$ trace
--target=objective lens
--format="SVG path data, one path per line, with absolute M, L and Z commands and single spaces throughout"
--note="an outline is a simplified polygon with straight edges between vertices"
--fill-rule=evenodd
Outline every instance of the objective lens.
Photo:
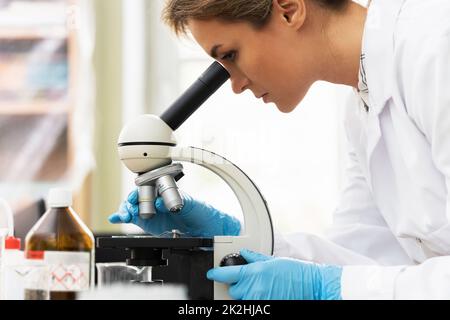
M 177 184 L 172 176 L 167 175 L 161 177 L 156 181 L 156 185 L 158 193 L 160 194 L 163 199 L 165 205 L 168 210 L 174 213 L 181 211 L 184 205 L 183 200 L 178 190 Z
M 156 209 L 154 204 L 155 196 L 155 187 L 153 186 L 146 185 L 144 186 L 139 186 L 138 188 L 139 200 L 139 216 L 143 219 L 149 219 L 153 217 L 156 213 Z

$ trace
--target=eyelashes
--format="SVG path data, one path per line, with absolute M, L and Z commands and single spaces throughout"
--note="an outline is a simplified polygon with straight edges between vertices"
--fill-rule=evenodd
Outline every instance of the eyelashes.
M 222 56 L 221 59 L 225 61 L 231 61 L 231 62 L 235 60 L 237 55 L 237 51 L 233 50 L 229 52 Z

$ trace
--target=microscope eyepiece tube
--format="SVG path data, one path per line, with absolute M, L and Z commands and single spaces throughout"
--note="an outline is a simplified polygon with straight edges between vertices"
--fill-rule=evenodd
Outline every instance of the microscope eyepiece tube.
M 156 210 L 154 202 L 156 198 L 155 195 L 155 187 L 150 185 L 145 185 L 143 186 L 139 186 L 138 188 L 139 202 L 139 216 L 143 219 L 148 219 L 153 218 L 156 213 Z
M 174 213 L 179 212 L 183 208 L 184 204 L 183 200 L 178 190 L 178 187 L 174 179 L 171 175 L 166 175 L 157 179 L 156 183 L 156 187 L 159 194 L 163 199 L 164 204 L 168 210 Z
M 179 127 L 215 92 L 231 77 L 223 66 L 217 62 L 215 62 L 208 67 L 208 68 L 172 105 L 159 117 L 174 131 Z

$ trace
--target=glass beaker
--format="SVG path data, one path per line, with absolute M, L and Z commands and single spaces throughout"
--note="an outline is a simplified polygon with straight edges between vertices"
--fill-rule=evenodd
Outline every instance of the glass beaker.
M 50 275 L 49 266 L 45 264 L 41 263 L 30 262 L 25 266 L 21 267 L 15 270 L 23 277 L 24 287 L 24 300 L 49 300 L 50 296 Z
M 132 284 L 138 282 L 151 282 L 151 267 L 142 267 L 140 268 L 132 266 L 126 265 L 126 263 L 119 262 L 115 263 L 96 263 L 97 273 L 97 283 L 98 287 L 110 286 L 116 284 Z

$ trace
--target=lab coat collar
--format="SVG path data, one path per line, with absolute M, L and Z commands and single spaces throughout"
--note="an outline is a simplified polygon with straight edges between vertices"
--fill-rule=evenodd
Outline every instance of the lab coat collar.
M 373 0 L 370 4 L 364 30 L 363 41 L 363 52 L 365 55 L 365 64 L 367 83 L 369 90 L 369 96 L 370 112 L 374 116 L 378 115 L 392 95 L 394 50 L 394 31 L 396 22 L 405 0 Z

